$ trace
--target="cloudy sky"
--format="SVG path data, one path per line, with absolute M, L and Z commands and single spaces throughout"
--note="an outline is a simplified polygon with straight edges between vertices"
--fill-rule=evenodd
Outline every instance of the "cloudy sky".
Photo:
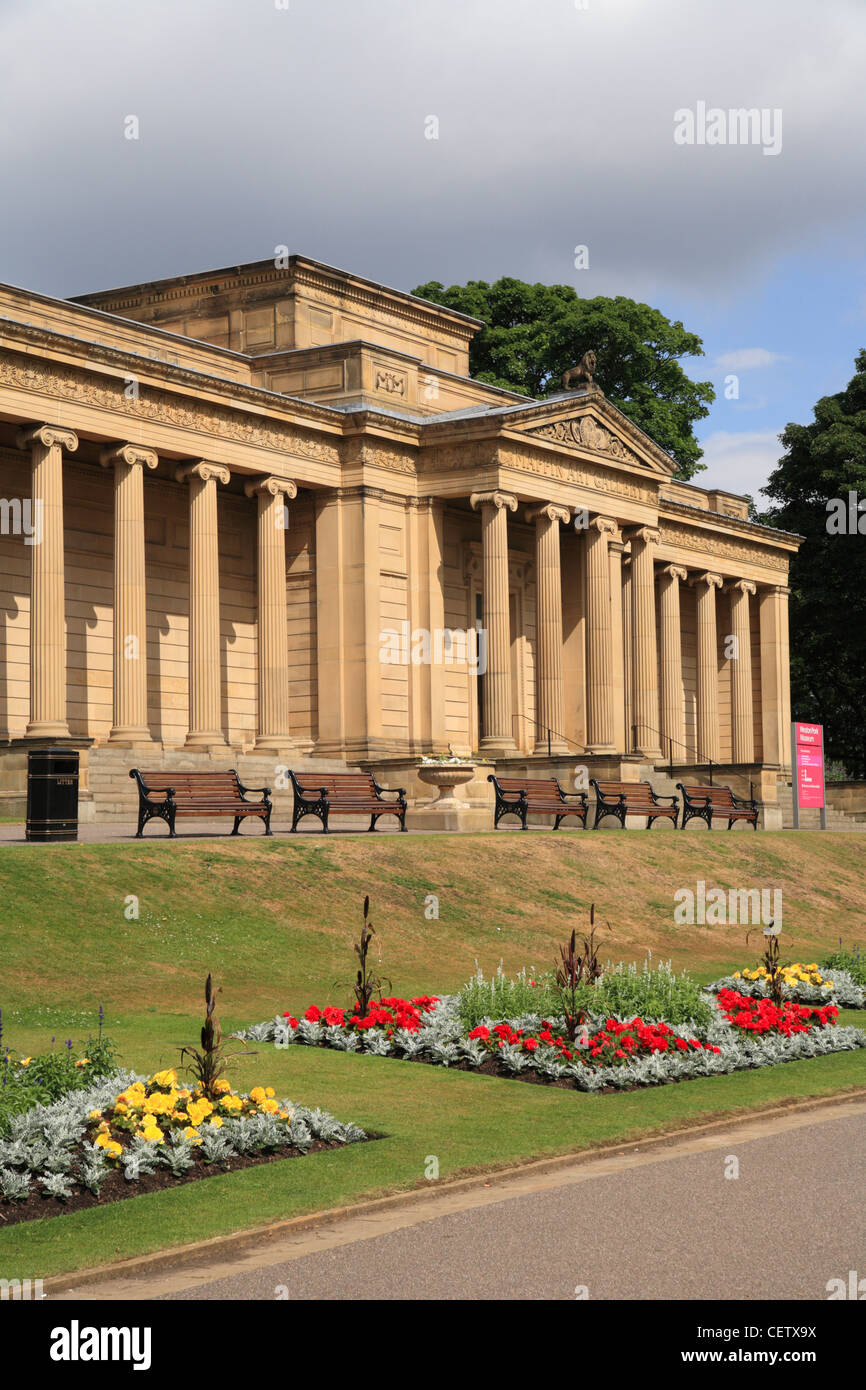
M 583 295 L 623 294 L 647 301 L 704 338 L 706 357 L 686 365 L 693 377 L 712 379 L 720 396 L 700 431 L 708 467 L 700 483 L 756 492 L 778 456 L 777 432 L 790 420 L 808 420 L 817 396 L 843 387 L 866 337 L 866 141 L 866 2 L 860 0 L 562 0 L 67 0 L 0 0 L 0 280 L 61 296 L 269 257 L 279 245 L 405 289 L 433 278 L 448 284 L 503 275 L 571 284 Z M 763 108 L 768 122 L 764 144 L 676 143 L 677 111 L 697 112 L 706 109 Z M 575 269 L 576 246 L 588 247 L 589 268 Z M 738 377 L 738 398 L 725 398 L 725 379 Z

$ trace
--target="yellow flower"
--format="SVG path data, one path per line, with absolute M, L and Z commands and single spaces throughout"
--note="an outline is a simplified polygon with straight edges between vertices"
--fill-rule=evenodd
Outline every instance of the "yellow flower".
M 225 1109 L 229 1111 L 240 1111 L 244 1105 L 242 1099 L 238 1096 L 231 1094 L 222 1098 L 220 1105 Z
M 99 1110 L 93 1110 L 89 1113 L 88 1118 L 92 1120 L 101 1120 L 102 1116 L 102 1112 Z
M 267 1087 L 265 1093 L 268 1098 L 275 1098 L 275 1091 L 273 1087 Z
M 110 1141 L 106 1146 L 107 1152 L 113 1157 L 119 1157 L 122 1153 L 122 1146 L 116 1141 Z
M 204 1098 L 196 1101 L 190 1101 L 187 1106 L 188 1115 L 193 1125 L 199 1125 L 213 1110 L 213 1106 L 211 1102 Z
M 742 978 L 741 977 L 741 973 L 737 970 L 734 974 L 733 978 L 738 979 Z M 746 975 L 748 975 L 748 972 L 745 972 Z
M 210 1127 L 219 1128 L 223 1126 L 224 1121 L 220 1116 L 216 1115 L 210 1119 L 209 1124 Z
M 186 1138 L 193 1141 L 198 1141 L 200 1137 L 198 1130 L 192 1126 L 187 1126 L 183 1132 Z
M 90 1059 L 86 1057 L 77 1060 L 75 1064 L 76 1067 L 81 1067 L 90 1064 Z
M 25 1058 L 20 1059 L 20 1065 L 24 1066 L 28 1066 L 33 1058 L 29 1056 Z
M 151 1083 L 160 1087 L 168 1089 L 174 1087 L 177 1081 L 177 1072 L 173 1069 L 167 1069 L 154 1074 L 151 1078 Z
M 213 1088 L 216 1093 L 221 1095 L 231 1090 L 230 1083 L 225 1079 L 220 1079 L 214 1083 L 214 1087 Z
M 99 1132 L 94 1142 L 97 1147 L 107 1147 L 110 1142 L 110 1137 L 108 1132 Z
M 270 1099 L 266 1099 L 261 1104 L 260 1108 L 264 1113 L 271 1114 L 277 1113 L 278 1107 L 276 1100 Z
M 175 1107 L 177 1096 L 170 1092 L 158 1092 L 146 1098 L 143 1104 L 144 1111 L 149 1114 L 163 1114 L 168 1113 Z

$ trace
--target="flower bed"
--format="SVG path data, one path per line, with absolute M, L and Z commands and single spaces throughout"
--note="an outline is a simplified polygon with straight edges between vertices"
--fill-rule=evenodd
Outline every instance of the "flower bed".
M 341 1124 L 330 1114 L 278 1099 L 272 1088 L 257 1087 L 245 1095 L 235 1092 L 226 1081 L 216 1081 L 212 1100 L 197 1086 L 183 1087 L 172 1069 L 147 1078 L 122 1072 L 83 1090 L 72 1092 L 49 1106 L 38 1105 L 10 1119 L 8 1137 L 0 1140 L 0 1208 L 3 1225 L 105 1203 L 212 1174 L 216 1169 L 233 1169 L 367 1140 L 368 1136 L 354 1124 Z
M 72 1091 L 77 1090 L 117 1071 L 117 1062 L 112 1044 L 100 1029 L 99 1037 L 90 1037 L 80 1050 L 74 1049 L 71 1038 L 59 1047 L 44 1053 L 25 1056 L 5 1047 L 0 1068 L 0 1137 L 8 1131 L 10 1117 L 37 1104 L 47 1104 Z
M 804 964 L 797 962 L 781 968 L 783 998 L 804 1004 L 820 1004 L 831 1003 L 839 1007 L 850 1008 L 866 1008 L 866 991 L 846 970 L 823 967 L 816 963 Z M 718 995 L 722 990 L 737 991 L 742 995 L 752 997 L 767 997 L 769 975 L 765 966 L 760 965 L 752 969 L 745 969 L 715 981 L 705 987 L 707 992 Z
M 833 1008 L 806 1010 L 805 1014 L 780 1011 L 777 1018 L 760 1011 L 760 1028 L 734 1021 L 717 1002 L 706 1024 L 678 1024 L 609 1015 L 591 1016 L 572 1044 L 562 1018 L 526 1014 L 510 1019 L 486 1019 L 468 1031 L 460 1009 L 460 996 L 438 998 L 426 996 L 412 1001 L 392 1000 L 372 1004 L 367 1014 L 312 1007 L 300 1020 L 286 1013 L 235 1035 L 249 1041 L 271 1041 L 280 1049 L 296 1043 L 477 1070 L 492 1074 L 553 1083 L 593 1092 L 663 1083 L 866 1047 L 866 1032 L 835 1026 Z M 736 1016 L 752 1013 L 752 1000 L 739 995 Z M 400 1015 L 410 1018 L 412 1027 L 397 1022 Z

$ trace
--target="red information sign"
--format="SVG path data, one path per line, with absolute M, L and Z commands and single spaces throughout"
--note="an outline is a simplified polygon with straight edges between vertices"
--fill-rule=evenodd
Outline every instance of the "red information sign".
M 816 808 L 823 809 L 825 805 L 824 782 L 823 726 L 816 724 L 794 723 L 794 739 L 796 754 L 796 767 L 797 797 L 800 808 Z

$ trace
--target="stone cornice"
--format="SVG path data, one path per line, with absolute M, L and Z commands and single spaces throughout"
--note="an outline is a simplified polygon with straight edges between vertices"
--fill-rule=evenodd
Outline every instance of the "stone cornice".
M 659 516 L 670 515 L 672 519 L 682 516 L 690 525 L 705 524 L 709 527 L 726 531 L 735 531 L 745 536 L 752 536 L 761 544 L 772 544 L 776 539 L 787 548 L 797 550 L 804 540 L 804 536 L 737 517 L 729 513 L 719 513 L 659 496 Z
M 40 391 L 62 399 L 114 410 L 133 419 L 148 419 L 213 434 L 235 442 L 247 443 L 336 465 L 340 463 L 339 439 L 326 440 L 307 437 L 293 422 L 268 418 L 261 413 L 261 395 L 270 396 L 270 403 L 281 398 L 251 389 L 251 398 L 258 396 L 258 412 L 247 412 L 235 405 L 223 405 L 139 383 L 138 396 L 127 394 L 123 377 L 96 373 L 70 364 L 43 360 L 28 354 L 0 352 L 0 386 L 9 383 L 27 390 Z M 127 354 L 118 354 L 127 366 L 138 363 Z M 230 393 L 234 403 L 239 393 L 233 385 Z M 136 377 L 138 373 L 128 371 L 126 375 Z

